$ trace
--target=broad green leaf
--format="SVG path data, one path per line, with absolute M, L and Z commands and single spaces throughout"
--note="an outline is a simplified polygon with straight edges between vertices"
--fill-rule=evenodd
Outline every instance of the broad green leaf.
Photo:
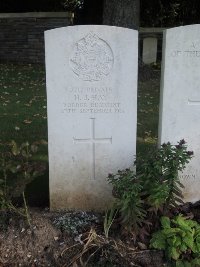
M 171 258 L 175 260 L 178 260 L 180 256 L 180 252 L 178 252 L 177 248 L 173 247 L 169 247 L 168 250 L 168 254 L 170 259 Z
M 183 252 L 187 251 L 188 248 L 185 243 L 182 243 L 180 247 L 181 252 Z
M 175 244 L 176 243 L 176 239 L 177 239 L 176 235 L 173 236 L 169 239 L 167 239 L 167 243 L 171 246 L 174 247 L 172 246 L 177 247 Z
M 184 261 L 184 267 L 194 267 L 190 262 L 186 261 Z
M 192 252 L 194 253 L 198 253 L 199 251 L 199 250 L 196 243 L 193 244 Z
M 183 239 L 183 241 L 191 250 L 193 247 L 194 242 L 193 235 L 190 235 L 189 232 Z
M 176 263 L 176 267 L 183 267 L 183 263 L 182 260 L 177 260 Z
M 182 230 L 178 228 L 166 228 L 168 229 L 163 229 L 162 231 L 164 235 L 168 238 L 169 238 L 175 235 L 175 234 L 179 234 L 180 233 L 181 235 L 182 231 Z
M 164 216 L 161 218 L 161 223 L 163 228 L 170 228 L 170 219 L 168 217 Z
M 193 249 L 195 253 L 196 252 L 200 253 L 200 238 L 198 238 L 200 237 L 196 238 L 195 242 L 194 246 L 195 245 Z
M 200 258 L 199 257 L 194 259 L 193 259 L 191 263 L 192 265 L 193 266 L 198 265 L 196 266 L 200 266 Z
M 152 238 L 150 242 L 150 247 L 157 249 L 165 249 L 166 247 L 166 243 L 165 236 L 161 233 L 163 232 L 159 231 L 155 233 L 154 233 Z
M 184 262 L 181 260 L 177 260 L 176 263 L 176 267 L 185 267 Z
M 179 247 L 182 243 L 182 241 L 181 237 L 177 236 L 176 235 L 176 240 L 174 244 L 175 247 Z

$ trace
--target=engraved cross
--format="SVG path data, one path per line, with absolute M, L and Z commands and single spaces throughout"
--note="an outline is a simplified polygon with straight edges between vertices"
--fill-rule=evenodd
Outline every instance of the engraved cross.
M 108 138 L 96 138 L 95 127 L 95 118 L 90 118 L 91 120 L 91 137 L 89 138 L 80 138 L 82 139 L 77 138 L 73 138 L 75 144 L 76 143 L 88 143 L 92 144 L 92 174 L 94 181 L 96 178 L 96 144 L 99 143 L 108 143 L 112 144 L 112 137 Z
M 192 106 L 196 105 L 200 105 L 200 100 L 196 99 L 198 100 L 190 99 L 188 99 L 188 105 L 194 105 Z

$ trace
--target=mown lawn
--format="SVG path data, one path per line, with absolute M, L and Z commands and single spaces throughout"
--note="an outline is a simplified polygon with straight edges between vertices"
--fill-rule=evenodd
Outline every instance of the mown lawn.
M 47 121 L 45 81 L 45 71 L 43 66 L 23 65 L 0 64 L 0 89 L 1 87 L 0 96 L 0 143 L 1 145 L 9 143 L 11 140 L 15 140 L 19 145 L 27 140 L 30 144 L 35 141 L 46 140 L 47 142 Z M 29 204 L 34 205 L 48 205 L 48 166 L 45 175 L 38 178 L 28 186 L 26 193 Z M 47 146 L 41 146 L 39 153 L 40 154 L 39 159 L 48 162 L 48 153 Z
M 160 71 L 156 71 L 158 72 L 154 77 L 142 82 L 143 81 L 139 81 L 138 88 L 138 114 L 137 123 L 137 153 L 145 153 L 153 147 L 157 146 L 158 129 L 159 109 L 159 101 L 160 95 L 159 97 L 160 87 Z
M 46 103 L 45 80 L 45 72 L 43 67 L 30 65 L 22 66 L 0 64 L 0 86 L 1 90 L 0 103 L 0 123 L 1 127 L 0 142 L 3 143 L 13 139 L 18 142 L 22 142 L 26 140 L 30 141 L 30 142 L 41 139 L 47 139 L 47 118 L 46 109 L 47 103 Z
M 44 66 L 36 65 L 22 65 L 0 64 L 0 86 L 1 90 L 0 97 L 0 144 L 7 143 L 14 139 L 18 144 L 27 141 L 32 142 L 42 140 L 47 140 L 47 107 L 45 83 L 45 71 Z M 156 145 L 157 138 L 158 118 L 159 90 L 159 74 L 155 76 L 158 78 L 148 78 L 148 80 L 139 82 L 138 97 L 138 116 L 137 139 L 137 153 L 144 153 L 152 147 Z M 48 199 L 48 171 L 44 176 L 37 179 L 28 190 L 33 190 L 37 192 L 36 195 L 32 194 L 34 204 L 45 202 L 44 199 Z M 47 146 L 41 149 L 41 160 L 45 160 L 48 161 L 48 156 Z

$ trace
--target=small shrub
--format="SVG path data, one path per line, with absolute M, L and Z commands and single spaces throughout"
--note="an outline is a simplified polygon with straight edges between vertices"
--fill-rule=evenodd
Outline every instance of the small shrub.
M 146 212 L 144 208 L 144 203 L 141 197 L 142 192 L 142 188 L 141 181 L 137 179 L 136 174 L 135 176 L 135 171 L 129 169 L 125 169 L 127 170 L 119 171 L 116 175 L 111 174 L 108 176 L 108 180 L 113 186 L 113 194 L 116 199 L 114 205 L 114 209 L 118 209 L 121 216 L 121 221 L 123 225 L 130 229 L 132 228 L 136 231 L 138 230 L 138 226 L 140 226 L 146 216 Z
M 146 197 L 145 200 L 148 205 L 155 211 L 164 209 L 165 213 L 171 208 L 183 203 L 182 187 L 184 187 L 180 181 L 178 173 L 184 170 L 187 164 L 192 159 L 193 152 L 187 150 L 184 139 L 182 140 L 176 145 L 172 145 L 168 142 L 163 144 L 160 149 L 152 152 L 146 158 L 139 157 L 136 163 L 137 169 L 137 174 L 138 178 L 142 180 L 144 193 Z
M 162 229 L 153 234 L 149 247 L 157 249 L 164 250 L 168 260 L 172 260 L 173 265 L 177 267 L 182 267 L 186 266 L 191 267 L 195 267 L 200 266 L 200 225 L 196 222 L 192 220 L 186 218 L 181 215 L 179 215 L 170 220 L 168 217 L 162 217 L 161 220 Z
M 129 169 L 118 171 L 118 174 L 109 174 L 108 179 L 109 183 L 113 185 L 113 195 L 116 200 L 113 206 L 118 210 L 121 215 L 121 221 L 123 225 L 135 231 L 145 222 L 148 222 L 147 218 L 150 212 L 154 212 L 155 214 L 159 211 L 165 215 L 171 208 L 183 203 L 182 198 L 183 198 L 181 190 L 183 187 L 179 179 L 178 173 L 184 170 L 185 167 L 192 157 L 193 152 L 187 150 L 184 139 L 182 140 L 176 145 L 172 145 L 169 143 L 161 145 L 161 148 L 149 153 L 146 157 L 138 156 L 135 165 L 137 171 Z

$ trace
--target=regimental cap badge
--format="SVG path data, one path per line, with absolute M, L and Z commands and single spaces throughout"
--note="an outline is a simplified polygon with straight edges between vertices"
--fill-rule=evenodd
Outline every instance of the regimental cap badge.
M 70 58 L 70 64 L 71 68 L 76 75 L 81 79 L 85 81 L 97 81 L 101 80 L 106 76 L 110 74 L 114 62 L 114 58 L 112 50 L 108 43 L 102 39 L 92 32 L 89 32 L 85 37 L 81 39 L 75 44 L 73 52 Z

